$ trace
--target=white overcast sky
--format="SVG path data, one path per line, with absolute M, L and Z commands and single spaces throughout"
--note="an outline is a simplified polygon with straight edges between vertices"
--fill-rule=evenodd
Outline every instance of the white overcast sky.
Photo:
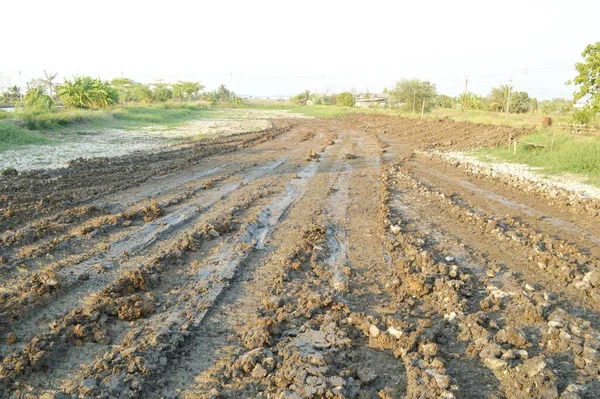
M 19 0 L 2 2 L 0 6 L 0 24 L 3 33 L 0 48 L 0 85 L 8 79 L 18 86 L 20 69 L 22 84 L 46 70 L 59 73 L 61 78 L 85 74 L 108 79 L 122 75 L 143 82 L 185 80 L 200 80 L 210 89 L 222 82 L 240 94 L 259 95 L 291 95 L 304 89 L 340 91 L 355 88 L 359 91 L 377 92 L 401 78 L 428 79 L 436 84 L 439 92 L 454 95 L 463 90 L 465 74 L 469 76 L 469 90 L 479 94 L 487 94 L 491 87 L 513 79 L 515 87 L 541 99 L 572 96 L 573 88 L 563 84 L 574 75 L 573 63 L 578 62 L 585 45 L 600 40 L 600 0 L 575 0 L 433 1 L 312 1 L 231 1 L 127 0 L 113 1 Z

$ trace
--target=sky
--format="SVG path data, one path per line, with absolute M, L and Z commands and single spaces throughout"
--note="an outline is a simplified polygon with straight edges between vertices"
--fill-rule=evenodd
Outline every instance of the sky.
M 579 61 L 586 45 L 600 40 L 600 1 L 596 0 L 506 0 L 499 2 L 461 0 L 381 1 L 276 1 L 256 0 L 182 1 L 126 0 L 116 1 L 18 0 L 0 4 L 3 37 L 0 49 L 0 85 L 25 83 L 47 71 L 59 74 L 59 81 L 79 74 L 107 79 L 122 76 L 142 82 L 188 80 L 200 81 L 210 90 L 223 83 L 241 95 L 268 96 L 290 96 L 304 90 L 338 92 L 348 90 L 379 92 L 403 78 L 417 78 L 433 82 L 440 93 L 455 96 L 463 91 L 467 76 L 469 92 L 486 95 L 492 87 L 512 81 L 515 90 L 524 90 L 541 100 L 557 97 L 571 98 L 574 88 L 564 83 L 575 76 L 574 64 Z

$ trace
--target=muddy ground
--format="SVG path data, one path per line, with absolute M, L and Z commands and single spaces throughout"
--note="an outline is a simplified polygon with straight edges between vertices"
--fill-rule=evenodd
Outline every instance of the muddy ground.
M 435 154 L 502 143 L 527 131 L 441 120 L 424 122 L 376 115 L 352 115 L 328 120 L 273 120 L 273 129 L 206 140 L 160 153 L 75 161 L 66 169 L 32 171 L 0 178 L 0 398 L 598 398 L 600 350 L 600 202 L 469 168 Z
M 261 131 L 272 127 L 269 120 L 275 118 L 301 118 L 305 116 L 284 110 L 234 109 L 215 109 L 206 111 L 203 118 L 186 122 L 174 127 L 155 125 L 127 129 L 83 127 L 74 126 L 44 133 L 54 141 L 50 144 L 21 146 L 0 152 L 0 172 L 10 167 L 20 171 L 47 168 L 59 168 L 66 167 L 70 161 L 82 157 L 89 158 L 122 156 L 140 152 L 154 152 L 161 151 L 170 146 L 179 145 L 184 142 L 200 138 L 254 131 Z

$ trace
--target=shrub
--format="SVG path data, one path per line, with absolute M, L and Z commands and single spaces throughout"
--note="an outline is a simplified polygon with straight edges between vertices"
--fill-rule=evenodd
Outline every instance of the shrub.
M 588 109 L 584 108 L 582 109 L 576 109 L 573 114 L 573 122 L 585 125 L 590 125 L 594 118 L 594 115 L 592 111 Z
M 337 105 L 342 106 L 346 106 L 351 107 L 355 105 L 355 100 L 353 94 L 349 92 L 343 92 L 337 95 Z

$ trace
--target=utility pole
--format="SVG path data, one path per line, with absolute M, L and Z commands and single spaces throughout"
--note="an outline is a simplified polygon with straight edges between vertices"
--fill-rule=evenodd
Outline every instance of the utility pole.
M 510 98 L 512 87 L 512 77 L 509 81 L 509 84 L 507 90 L 507 101 L 506 114 L 505 118 L 507 121 L 509 112 L 510 106 Z
M 423 100 L 421 114 L 421 123 L 423 120 L 424 112 L 425 100 L 424 98 Z
M 462 111 L 464 114 L 465 108 L 465 103 L 467 98 L 468 86 L 468 75 L 465 75 L 465 84 L 463 97 L 462 106 Z

